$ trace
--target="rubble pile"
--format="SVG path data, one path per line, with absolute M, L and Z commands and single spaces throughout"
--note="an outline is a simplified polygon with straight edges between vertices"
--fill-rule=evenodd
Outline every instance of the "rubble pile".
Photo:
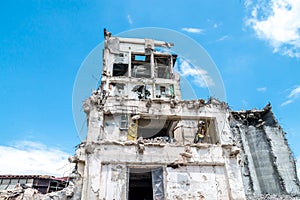
M 75 187 L 73 183 L 71 181 L 68 186 L 62 190 L 55 192 L 44 194 L 39 193 L 37 189 L 23 187 L 19 185 L 14 188 L 10 190 L 4 190 L 0 191 L 0 200 L 66 200 L 75 199 L 77 198 L 73 198 L 74 194 Z

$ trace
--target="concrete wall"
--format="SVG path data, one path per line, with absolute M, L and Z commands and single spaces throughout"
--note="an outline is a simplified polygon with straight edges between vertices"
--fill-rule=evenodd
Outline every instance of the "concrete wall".
M 175 169 L 169 168 L 169 166 L 166 170 L 167 176 L 167 186 L 166 199 L 176 199 L 180 200 L 191 199 L 199 200 L 210 199 L 230 199 L 230 193 L 228 183 L 224 166 L 188 166 Z
M 163 167 L 165 171 L 164 176 L 164 183 L 165 199 L 171 199 L 187 199 L 245 199 L 242 179 L 238 167 L 235 150 L 228 146 L 215 145 L 199 144 L 195 146 L 175 145 L 167 143 L 143 143 L 145 149 L 142 154 L 138 149 L 140 143 L 131 141 L 117 143 L 113 141 L 106 141 L 106 142 L 86 144 L 79 149 L 77 154 L 80 161 L 85 163 L 83 182 L 83 190 L 82 199 L 126 199 L 128 184 L 128 169 L 133 167 L 136 168 L 152 168 Z M 86 153 L 88 148 L 88 154 Z
M 237 145 L 241 148 L 241 169 L 246 195 L 273 194 L 281 194 L 300 195 L 299 181 L 296 172 L 295 162 L 288 144 L 284 133 L 278 124 L 269 106 L 262 110 L 238 112 L 233 112 L 231 123 L 232 131 L 235 136 Z
M 188 101 L 176 101 L 174 102 L 170 101 L 142 100 L 140 101 L 132 100 L 120 97 L 108 97 L 104 100 L 102 99 L 101 92 L 97 92 L 96 96 L 88 99 L 85 104 L 85 108 L 88 120 L 88 132 L 87 141 L 99 141 L 105 139 L 114 139 L 123 141 L 126 137 L 125 132 L 120 130 L 119 123 L 120 123 L 119 118 L 121 114 L 130 114 L 139 115 L 143 118 L 165 120 L 167 119 L 180 121 L 176 127 L 180 127 L 173 134 L 177 136 L 179 141 L 183 141 L 189 143 L 193 142 L 194 137 L 197 130 L 197 122 L 200 120 L 206 120 L 211 122 L 208 128 L 208 132 L 210 139 L 205 142 L 210 143 L 233 144 L 232 137 L 233 137 L 228 122 L 229 110 L 220 103 L 216 104 L 209 104 L 211 103 L 203 104 L 200 100 Z M 106 103 L 102 105 L 98 103 L 104 101 Z M 187 137 L 184 140 L 181 136 Z

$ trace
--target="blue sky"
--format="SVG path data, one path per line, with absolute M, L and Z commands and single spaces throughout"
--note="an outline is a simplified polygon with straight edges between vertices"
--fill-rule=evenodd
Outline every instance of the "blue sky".
M 80 141 L 74 123 L 72 113 L 72 94 L 74 81 L 81 64 L 94 47 L 103 41 L 103 31 L 105 27 L 114 34 L 136 28 L 149 27 L 158 27 L 171 29 L 187 35 L 200 44 L 209 54 L 219 70 L 224 83 L 229 106 L 234 110 L 262 108 L 270 101 L 275 115 L 287 134 L 288 141 L 296 158 L 300 158 L 300 113 L 300 81 L 299 77 L 300 49 L 300 0 L 249 1 L 237 0 L 223 1 L 219 0 L 205 1 L 111 1 L 44 1 L 1 1 L 0 12 L 0 127 L 0 165 L 7 163 L 0 173 L 25 173 L 46 172 L 60 175 L 65 169 L 59 172 L 58 168 L 68 167 L 64 160 L 74 153 L 75 147 Z M 40 164 L 41 156 L 33 156 L 35 152 L 38 155 L 48 155 L 49 159 Z M 19 166 L 28 161 L 32 163 L 28 166 Z M 204 89 L 203 98 L 208 98 Z M 4 152 L 10 152 L 9 156 L 4 156 Z M 60 154 L 59 159 L 52 155 Z

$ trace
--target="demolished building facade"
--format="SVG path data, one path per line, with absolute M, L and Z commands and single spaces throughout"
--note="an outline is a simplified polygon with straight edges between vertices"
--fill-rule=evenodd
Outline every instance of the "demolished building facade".
M 181 100 L 181 94 L 179 76 L 173 69 L 177 56 L 167 51 L 160 51 L 159 48 L 170 48 L 174 45 L 168 42 L 146 39 L 113 37 L 110 33 L 105 31 L 105 41 L 103 53 L 103 69 L 101 85 L 84 104 L 84 110 L 87 116 L 88 132 L 86 141 L 80 145 L 73 160 L 77 163 L 77 170 L 81 177 L 81 199 L 178 199 L 245 199 L 249 196 L 254 195 L 272 194 L 296 196 L 300 194 L 299 183 L 296 173 L 294 160 L 285 138 L 284 133 L 276 121 L 269 106 L 262 111 L 232 112 L 225 103 L 212 98 L 207 101 L 201 100 Z
M 230 121 L 231 127 L 237 146 L 241 148 L 240 157 L 240 167 L 243 179 L 244 186 L 246 194 L 250 195 L 269 194 L 288 194 L 292 196 L 299 196 L 299 181 L 297 176 L 295 160 L 289 147 L 285 135 L 286 134 L 279 125 L 274 116 L 269 103 L 263 110 L 253 110 L 238 112 L 231 111 L 232 118 Z
M 263 199 L 269 195 L 270 199 L 277 197 L 284 199 L 296 199 L 300 196 L 299 181 L 296 174 L 295 162 L 286 140 L 284 132 L 278 124 L 271 110 L 270 104 L 261 110 L 241 111 L 242 112 L 231 111 L 226 103 L 213 98 L 207 100 L 185 100 L 181 98 L 180 78 L 173 68 L 178 56 L 162 49 L 172 48 L 172 43 L 150 39 L 128 38 L 115 37 L 105 30 L 105 39 L 103 53 L 103 67 L 100 87 L 85 101 L 83 107 L 87 117 L 88 133 L 85 141 L 79 145 L 74 156 L 70 157 L 70 162 L 76 163 L 76 168 L 71 178 L 72 193 L 68 191 L 64 198 L 60 196 L 52 199 L 131 200 L 140 199 L 171 200 L 199 199 L 204 200 L 220 199 L 224 200 Z

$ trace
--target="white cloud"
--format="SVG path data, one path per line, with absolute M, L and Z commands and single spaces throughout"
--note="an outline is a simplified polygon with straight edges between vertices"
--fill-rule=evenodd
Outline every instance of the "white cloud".
M 48 147 L 40 143 L 33 142 L 29 141 L 20 141 L 11 146 L 0 146 L 0 162 L 1 160 L 0 174 L 6 174 L 25 175 L 23 174 L 32 175 L 44 175 L 65 176 L 69 175 L 74 166 L 73 164 L 71 165 L 68 161 L 68 153 L 64 152 L 57 148 L 52 147 Z
M 131 15 L 129 15 L 128 13 L 127 18 L 129 24 L 133 24 L 133 21 Z
M 245 5 L 249 12 L 249 15 L 246 20 L 246 25 L 247 25 L 253 28 L 259 38 L 267 41 L 273 47 L 273 51 L 291 57 L 300 57 L 300 31 L 299 33 L 300 25 L 300 0 L 260 0 L 252 1 L 246 0 Z
M 218 39 L 217 38 L 217 42 L 223 41 L 227 39 L 228 38 L 230 37 L 227 35 L 225 35 L 223 36 Z
M 203 33 L 204 30 L 203 29 L 193 28 L 182 28 L 182 30 L 190 33 L 195 33 L 200 34 L 198 33 Z
M 300 92 L 300 86 L 295 87 L 293 90 L 292 90 L 288 96 L 288 98 L 295 98 L 299 96 Z
M 267 91 L 267 87 L 262 87 L 255 89 L 259 92 L 266 92 Z
M 285 106 L 289 104 L 293 103 L 293 100 L 290 99 L 285 101 L 281 104 L 281 106 Z
M 213 80 L 209 75 L 207 71 L 199 67 L 191 65 L 188 61 L 180 59 L 178 60 L 180 64 L 178 64 L 178 71 L 181 76 L 186 77 L 190 76 L 191 77 L 193 82 L 200 87 L 207 87 L 212 86 L 215 84 Z
M 283 106 L 293 103 L 295 99 L 299 97 L 300 93 L 300 86 L 296 86 L 295 88 L 294 86 L 294 90 L 293 88 L 287 97 L 288 99 L 280 105 Z

